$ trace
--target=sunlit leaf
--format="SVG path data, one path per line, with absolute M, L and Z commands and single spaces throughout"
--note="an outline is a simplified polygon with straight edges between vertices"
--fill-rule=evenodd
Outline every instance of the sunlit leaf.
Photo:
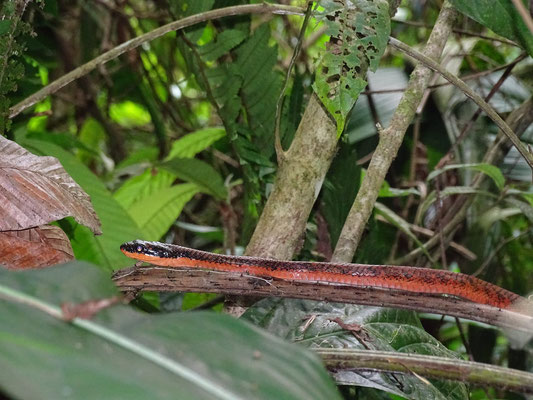
M 137 202 L 127 209 L 129 214 L 141 229 L 144 235 L 147 240 L 159 240 L 168 230 L 179 216 L 184 206 L 199 190 L 198 186 L 191 184 L 181 184 L 157 191 Z
M 225 136 L 225 129 L 220 127 L 210 127 L 212 128 L 207 128 L 190 133 L 179 139 L 173 142 L 171 149 L 166 159 L 167 160 L 175 158 L 191 158 L 200 152 L 206 149 L 218 140 Z

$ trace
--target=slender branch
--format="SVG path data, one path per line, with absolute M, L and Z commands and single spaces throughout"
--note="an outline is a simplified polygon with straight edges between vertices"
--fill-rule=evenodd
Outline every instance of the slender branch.
M 342 262 L 350 262 L 362 236 L 366 224 L 370 216 L 383 181 L 403 141 L 404 136 L 414 117 L 416 110 L 422 99 L 431 77 L 431 70 L 420 62 L 412 73 L 407 87 L 387 129 L 380 132 L 378 145 L 374 153 L 366 174 L 341 232 L 333 257 L 333 261 Z M 443 6 L 427 44 L 424 50 L 425 58 L 432 59 L 440 58 L 446 42 L 451 32 L 451 27 L 457 14 L 454 8 L 446 1 Z
M 464 81 L 475 79 L 492 74 L 492 73 L 507 69 L 511 65 L 515 63 L 517 59 L 522 60 L 527 57 L 527 53 L 523 53 L 516 59 L 506 64 L 486 70 L 466 75 L 460 78 Z M 365 95 L 368 94 L 382 94 L 402 92 L 406 90 L 406 88 L 393 88 L 391 89 L 371 90 L 366 90 L 361 93 Z M 428 85 L 427 89 L 435 89 L 446 86 L 451 85 L 449 81 L 436 84 Z
M 150 267 L 135 267 L 121 270 L 116 272 L 112 279 L 121 291 L 167 291 L 217 293 L 245 296 L 277 297 L 296 298 L 329 301 L 385 307 L 392 307 L 453 316 L 477 321 L 504 328 L 512 328 L 527 335 L 533 333 L 533 318 L 527 315 L 472 302 L 464 299 L 432 293 L 417 293 L 392 289 L 361 287 L 349 285 L 320 282 L 274 280 L 228 272 L 180 268 Z
M 533 21 L 529 12 L 524 5 L 522 1 L 523 0 L 512 0 L 513 3 L 518 12 L 526 25 L 532 34 L 533 34 Z
M 334 371 L 352 369 L 404 373 L 410 375 L 418 375 L 430 378 L 460 381 L 480 386 L 490 386 L 498 389 L 529 394 L 533 394 L 533 374 L 528 372 L 486 364 L 458 359 L 416 354 L 406 354 L 395 352 L 354 349 L 320 349 L 312 349 L 321 357 L 327 368 Z
M 447 235 L 463 222 L 466 217 L 468 208 L 474 200 L 476 196 L 460 196 L 447 214 L 454 216 L 443 229 L 425 243 L 423 247 L 428 250 L 437 244 L 440 235 Z M 528 126 L 533 123 L 533 98 L 532 96 L 519 107 L 511 113 L 507 119 L 508 123 L 519 136 L 524 133 Z M 496 139 L 485 155 L 482 162 L 489 164 L 496 164 L 501 160 L 508 150 L 505 146 L 508 142 L 505 135 L 500 132 Z M 403 265 L 408 264 L 414 259 L 422 254 L 422 248 L 417 248 L 404 256 L 393 261 L 392 263 Z M 486 178 L 486 174 L 478 173 L 474 178 L 471 187 L 474 189 L 479 189 Z
M 513 144 L 533 170 L 533 156 L 508 125 L 490 105 L 483 100 L 483 98 L 476 93 L 463 81 L 448 71 L 433 60 L 400 41 L 391 37 L 389 41 L 390 45 L 419 61 L 427 67 L 438 73 L 444 78 L 460 89 L 465 95 L 473 100 L 494 122 Z
M 282 112 L 285 93 L 288 87 L 292 70 L 296 60 L 299 55 L 306 29 L 311 15 L 312 5 L 313 1 L 309 1 L 307 7 L 304 20 L 299 34 L 298 41 L 296 45 L 287 70 L 284 84 L 280 93 L 276 107 L 275 124 L 275 143 L 274 143 L 278 161 L 278 165 L 282 163 L 286 155 L 282 147 L 280 129 Z
M 190 26 L 210 20 L 231 16 L 247 14 L 264 14 L 266 13 L 284 15 L 289 15 L 294 14 L 303 15 L 305 11 L 301 8 L 291 6 L 263 3 L 261 4 L 256 4 L 235 6 L 217 9 L 194 15 L 172 22 L 140 36 L 134 38 L 119 45 L 77 68 L 64 75 L 12 107 L 9 115 L 11 119 L 21 112 L 67 85 L 73 81 L 87 74 L 106 62 L 116 58 L 122 54 L 145 43 L 160 37 L 172 31 L 176 31 Z
M 490 41 L 494 41 L 509 45 L 516 47 L 521 47 L 518 44 L 510 40 L 503 38 L 490 36 L 475 32 L 469 31 L 462 29 L 454 28 L 453 31 L 455 33 L 476 37 Z M 431 29 L 433 27 L 423 22 L 413 21 L 404 21 L 397 19 L 390 20 L 393 22 L 410 26 L 425 28 Z

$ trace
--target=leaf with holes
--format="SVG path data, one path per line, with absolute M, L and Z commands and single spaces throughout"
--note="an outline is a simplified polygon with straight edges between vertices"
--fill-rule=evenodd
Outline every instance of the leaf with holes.
M 365 76 L 367 69 L 376 70 L 387 43 L 390 30 L 390 23 L 388 2 L 383 0 L 370 1 L 366 0 L 358 0 L 347 2 L 343 4 L 338 0 L 327 0 L 320 3 L 324 7 L 323 20 L 326 26 L 326 34 L 330 36 L 330 40 L 327 45 L 326 52 L 319 62 L 313 88 L 327 109 L 337 122 L 337 135 L 341 134 L 344 128 L 346 118 L 360 94 L 366 86 Z

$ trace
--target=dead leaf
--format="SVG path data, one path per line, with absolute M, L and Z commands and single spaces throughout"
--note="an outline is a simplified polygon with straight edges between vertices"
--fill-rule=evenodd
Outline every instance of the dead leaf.
M 44 226 L 22 230 L 0 232 L 0 264 L 9 269 L 15 269 L 42 268 L 51 265 L 64 263 L 74 259 L 73 251 L 67 236 L 59 227 L 50 225 L 44 225 Z
M 15 143 L 0 136 L 0 205 L 0 231 L 19 230 L 40 226 L 70 216 L 74 217 L 79 223 L 88 227 L 96 234 L 101 234 L 100 222 L 93 208 L 88 195 L 83 190 L 68 174 L 56 158 L 36 156 Z

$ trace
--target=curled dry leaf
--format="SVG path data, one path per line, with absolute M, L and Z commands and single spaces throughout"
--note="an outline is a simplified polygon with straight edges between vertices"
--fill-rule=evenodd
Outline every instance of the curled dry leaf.
M 0 232 L 0 248 L 2 251 L 0 254 L 0 264 L 9 269 L 41 268 L 46 266 L 68 262 L 74 258 L 73 252 L 68 238 L 64 232 L 58 227 L 50 225 L 45 225 L 40 227 L 14 231 L 8 231 Z
M 101 234 L 100 223 L 90 201 L 90 197 L 82 189 L 68 174 L 57 159 L 53 157 L 43 157 L 32 154 L 14 142 L 0 136 L 0 205 L 0 231 L 19 230 L 43 225 L 72 215 L 79 223 L 88 227 L 96 234 Z

